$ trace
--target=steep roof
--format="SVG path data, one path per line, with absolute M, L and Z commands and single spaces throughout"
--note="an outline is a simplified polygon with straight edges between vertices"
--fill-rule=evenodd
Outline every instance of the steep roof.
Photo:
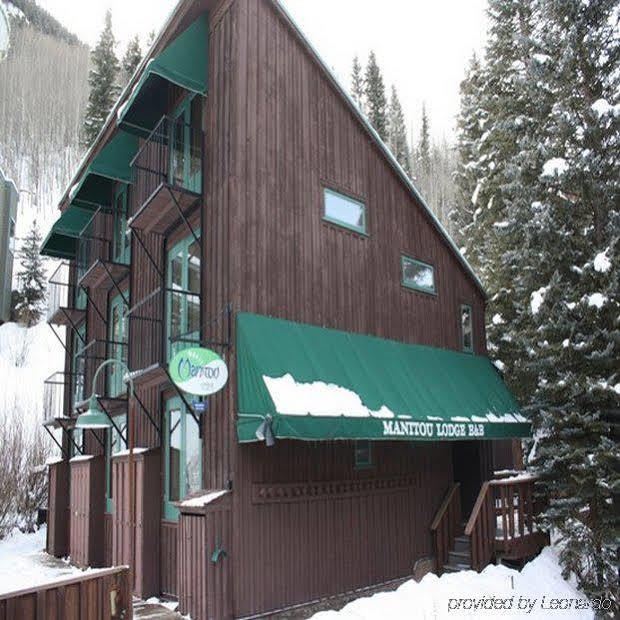
M 269 4 L 293 30 L 311 57 L 319 66 L 336 91 L 342 96 L 346 104 L 354 115 L 358 119 L 416 202 L 420 205 L 432 224 L 485 298 L 486 294 L 483 285 L 448 233 L 434 214 L 409 177 L 386 145 L 352 99 L 345 88 L 334 74 L 280 0 L 267 0 Z M 69 195 L 69 190 L 78 180 L 83 169 L 94 153 L 102 148 L 101 138 L 114 127 L 118 109 L 127 102 L 136 83 L 157 51 L 161 50 L 165 42 L 172 36 L 171 27 L 179 22 L 181 17 L 194 4 L 195 0 L 179 0 L 150 49 L 140 64 L 111 111 L 101 131 L 83 159 L 73 179 L 64 193 L 61 204 L 65 203 Z

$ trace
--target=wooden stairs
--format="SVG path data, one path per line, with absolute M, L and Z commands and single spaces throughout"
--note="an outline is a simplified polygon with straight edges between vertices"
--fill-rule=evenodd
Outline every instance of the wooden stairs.
M 515 477 L 484 482 L 470 516 L 466 522 L 462 521 L 459 483 L 452 484 L 431 525 L 438 573 L 471 570 L 482 571 L 489 563 L 503 559 L 522 560 L 535 556 L 544 546 L 549 544 L 548 534 L 537 529 L 535 523 L 537 508 L 533 499 L 534 477 L 524 474 Z

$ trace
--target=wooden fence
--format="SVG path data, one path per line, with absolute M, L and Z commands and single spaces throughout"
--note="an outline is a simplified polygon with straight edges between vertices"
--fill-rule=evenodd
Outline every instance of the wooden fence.
M 129 585 L 129 567 L 116 567 L 118 568 L 103 569 L 75 577 L 60 580 L 47 584 L 0 595 L 0 620 L 129 620 L 133 618 L 132 601 Z
M 431 528 L 433 535 L 438 574 L 443 573 L 443 567 L 446 563 L 448 559 L 448 553 L 453 547 L 456 536 L 460 534 L 461 520 L 460 483 L 455 483 L 450 488 L 432 523 Z

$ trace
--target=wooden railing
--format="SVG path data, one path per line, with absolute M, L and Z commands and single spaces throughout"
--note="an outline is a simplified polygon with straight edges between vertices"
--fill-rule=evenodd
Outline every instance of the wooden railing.
M 466 535 L 471 537 L 472 569 L 481 570 L 497 555 L 513 559 L 524 558 L 535 553 L 548 543 L 548 535 L 535 529 L 536 508 L 532 496 L 534 477 L 525 475 L 514 479 L 488 481 L 483 484 L 465 531 Z
M 461 519 L 460 484 L 455 482 L 449 489 L 431 525 L 431 530 L 433 534 L 435 553 L 438 574 L 442 574 L 443 566 L 447 563 L 449 551 L 453 548 L 455 539 L 459 534 Z
M 0 595 L 0 618 L 8 620 L 46 620 L 50 618 L 68 618 L 95 620 L 107 620 L 118 619 L 129 620 L 133 617 L 132 604 L 127 566 L 96 571 L 75 577 L 58 580 L 50 583 Z

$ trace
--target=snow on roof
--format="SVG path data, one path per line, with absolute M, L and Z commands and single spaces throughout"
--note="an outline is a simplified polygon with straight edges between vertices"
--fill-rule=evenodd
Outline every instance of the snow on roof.
M 214 491 L 211 491 L 205 494 L 198 496 L 190 498 L 179 503 L 179 505 L 183 507 L 201 507 L 205 506 L 214 501 L 220 497 L 230 492 L 229 490 L 218 490 Z
M 70 459 L 70 462 L 76 462 L 87 461 L 92 459 L 95 458 L 94 455 L 77 455 Z
M 148 451 L 149 449 L 150 448 L 142 447 L 135 447 L 133 450 L 133 454 L 136 455 L 142 454 Z M 129 455 L 129 450 L 127 449 L 118 452 L 112 455 L 112 458 L 127 456 Z

